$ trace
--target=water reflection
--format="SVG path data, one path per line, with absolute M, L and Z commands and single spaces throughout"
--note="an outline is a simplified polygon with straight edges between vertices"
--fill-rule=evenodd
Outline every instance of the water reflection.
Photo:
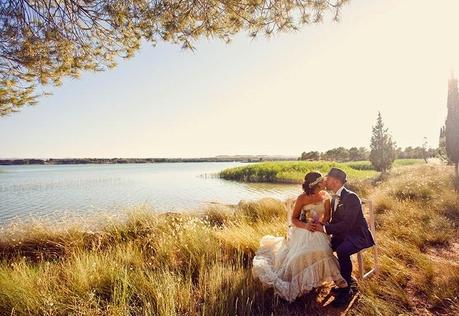
M 179 211 L 199 208 L 204 204 L 212 202 L 233 204 L 243 200 L 258 199 L 264 197 L 285 198 L 297 195 L 301 188 L 297 185 L 261 184 L 246 184 L 223 180 L 214 175 L 223 169 L 241 164 L 239 163 L 163 163 L 158 164 L 96 165 L 25 166 L 7 166 L 0 168 L 5 172 L 0 172 L 0 223 L 31 217 L 56 219 L 64 213 L 78 216 L 106 212 L 115 212 L 119 210 L 140 205 L 151 207 L 158 211 Z

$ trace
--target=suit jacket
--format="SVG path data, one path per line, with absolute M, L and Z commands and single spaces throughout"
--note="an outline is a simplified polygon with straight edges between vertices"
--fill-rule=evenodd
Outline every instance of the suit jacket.
M 325 227 L 327 234 L 332 234 L 332 245 L 336 245 L 336 246 L 345 241 L 351 242 L 359 251 L 374 245 L 374 241 L 369 229 L 366 221 L 363 215 L 362 204 L 357 194 L 344 188 L 341 193 L 341 198 L 337 201 L 338 205 L 334 212 L 332 208 L 332 219 Z

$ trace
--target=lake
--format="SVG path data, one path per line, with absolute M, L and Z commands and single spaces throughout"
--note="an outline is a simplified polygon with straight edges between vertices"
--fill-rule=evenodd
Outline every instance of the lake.
M 33 218 L 57 220 L 66 213 L 81 216 L 104 212 L 115 212 L 135 206 L 148 206 L 159 212 L 195 210 L 209 203 L 235 204 L 242 200 L 249 200 L 270 197 L 282 199 L 297 195 L 300 191 L 300 185 L 262 184 L 252 184 L 232 182 L 218 178 L 214 175 L 225 168 L 242 165 L 236 162 L 208 162 L 203 163 L 184 163 L 77 165 L 38 165 L 0 166 L 0 224 Z

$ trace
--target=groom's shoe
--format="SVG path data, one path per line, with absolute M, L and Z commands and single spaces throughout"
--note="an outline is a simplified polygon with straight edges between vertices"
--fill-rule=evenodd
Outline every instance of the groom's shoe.
M 330 293 L 336 294 L 337 293 L 338 293 L 341 288 L 334 286 L 336 287 L 331 288 Z
M 351 282 L 350 283 L 350 287 L 355 293 L 358 289 L 358 285 L 356 279 L 352 278 Z M 330 291 L 330 293 L 335 294 L 342 290 L 348 289 L 346 288 L 341 288 L 334 286 Z
M 331 303 L 333 307 L 337 308 L 345 306 L 349 302 L 352 297 L 353 293 L 353 291 L 349 286 L 348 288 L 340 289 L 337 293 L 336 297 L 335 298 Z

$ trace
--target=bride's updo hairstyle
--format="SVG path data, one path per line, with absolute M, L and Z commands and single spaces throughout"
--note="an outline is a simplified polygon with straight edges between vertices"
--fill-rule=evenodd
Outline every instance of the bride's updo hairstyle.
M 306 195 L 310 195 L 314 194 L 315 191 L 320 182 L 324 179 L 323 178 L 321 174 L 317 172 L 310 172 L 305 175 L 304 182 L 303 181 L 302 187 Z

